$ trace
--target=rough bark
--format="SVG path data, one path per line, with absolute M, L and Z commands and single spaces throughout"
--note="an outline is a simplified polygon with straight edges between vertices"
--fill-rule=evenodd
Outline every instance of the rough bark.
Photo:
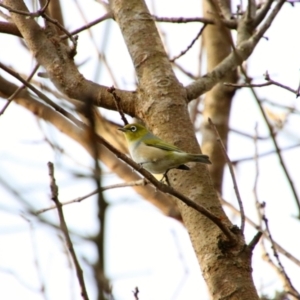
M 137 116 L 144 120 L 150 129 L 165 140 L 173 143 L 183 149 L 194 153 L 199 150 L 189 117 L 186 104 L 188 100 L 184 89 L 175 77 L 164 50 L 156 28 L 151 16 L 143 2 L 139 0 L 128 1 L 124 0 L 115 0 L 110 2 L 115 19 L 118 23 L 122 32 L 130 54 L 135 66 L 139 83 L 138 98 L 136 110 Z M 228 254 L 223 253 L 218 245 L 222 244 L 223 235 L 217 227 L 209 220 L 194 210 L 179 202 L 180 210 L 206 281 L 213 299 L 258 299 L 251 275 L 250 251 L 243 251 L 245 244 L 242 236 L 240 235 L 236 246 L 229 250 Z M 232 226 L 223 211 L 215 191 L 207 168 L 202 165 L 191 165 L 191 171 L 187 172 L 181 171 L 171 171 L 170 184 L 197 203 L 202 205 L 224 221 L 228 226 Z
M 26 16 L 11 12 L 12 19 L 23 37 L 29 49 L 40 65 L 44 67 L 49 77 L 59 90 L 69 97 L 79 100 L 83 102 L 92 101 L 95 105 L 114 110 L 116 109 L 115 101 L 111 93 L 107 92 L 107 87 L 99 85 L 84 78 L 82 74 L 78 70 L 73 59 L 72 51 L 59 37 L 56 30 L 52 26 L 44 30 L 37 24 L 34 18 L 27 18 Z M 126 91 L 118 90 L 118 95 L 122 98 L 124 111 L 130 115 L 135 115 L 134 109 L 135 97 L 135 93 Z M 23 1 L 18 1 L 8 0 L 4 3 L 11 8 L 29 13 L 29 12 Z
M 120 90 L 124 112 L 143 119 L 150 129 L 165 140 L 173 143 L 181 148 L 190 152 L 197 152 L 199 149 L 187 111 L 187 103 L 210 89 L 217 83 L 224 78 L 228 71 L 235 69 L 243 60 L 247 59 L 264 33 L 269 27 L 284 1 L 279 0 L 265 22 L 257 32 L 252 36 L 240 34 L 239 42 L 234 52 L 230 54 L 206 76 L 194 82 L 185 89 L 176 79 L 163 47 L 153 20 L 144 2 L 140 0 L 116 0 L 111 2 L 111 7 L 114 17 L 122 32 L 137 73 L 139 88 L 136 94 Z M 240 232 L 236 230 L 237 243 L 233 246 L 227 247 L 224 236 L 214 223 L 194 210 L 179 202 L 180 210 L 185 224 L 188 230 L 201 268 L 213 299 L 258 299 L 251 275 L 251 249 L 245 246 L 244 238 Z M 12 12 L 12 20 L 20 31 L 29 48 L 38 61 L 47 71 L 51 79 L 61 91 L 70 97 L 83 101 L 91 100 L 96 104 L 111 109 L 115 109 L 115 104 L 111 95 L 107 91 L 105 87 L 99 86 L 85 79 L 78 71 L 73 61 L 72 51 L 58 39 L 55 32 L 45 32 L 34 20 Z M 223 211 L 206 167 L 202 165 L 190 164 L 191 172 L 186 172 L 178 170 L 170 172 L 170 183 L 182 193 L 197 203 L 202 205 L 216 215 L 231 229 L 232 225 Z M 27 10 L 22 0 L 4 0 L 5 4 L 19 10 Z

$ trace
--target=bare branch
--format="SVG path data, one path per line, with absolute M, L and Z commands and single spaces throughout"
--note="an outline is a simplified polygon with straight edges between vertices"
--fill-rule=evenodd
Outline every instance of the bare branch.
M 74 98 L 85 103 L 87 99 L 91 99 L 94 105 L 103 107 L 109 109 L 115 110 L 115 104 L 112 95 L 107 92 L 107 87 L 98 85 L 84 78 L 79 72 L 74 62 L 69 48 L 61 42 L 60 38 L 57 34 L 55 43 L 48 38 L 44 30 L 32 19 L 16 13 L 11 12 L 12 18 L 26 41 L 27 45 L 37 60 L 46 70 L 49 77 L 59 90 L 71 98 Z M 126 91 L 119 90 L 118 93 L 122 100 L 124 112 L 132 116 L 136 115 L 134 111 L 135 107 L 132 103 L 134 103 L 136 99 L 135 93 Z M 23 1 L 17 0 L 4 0 L 3 2 L 12 9 L 29 13 Z
M 65 134 L 85 148 L 90 155 L 93 155 L 90 148 L 90 144 L 86 139 L 86 134 L 84 130 L 77 126 L 66 117 L 43 103 L 38 101 L 32 97 L 30 95 L 26 90 L 23 90 L 18 97 L 15 98 L 15 102 L 33 113 L 38 117 L 50 123 L 60 131 Z M 181 217 L 173 198 L 155 189 L 150 185 L 145 186 L 133 186 L 136 192 L 147 201 L 159 208 L 165 215 L 169 216 L 181 221 Z M 101 145 L 97 145 L 101 148 L 101 157 L 99 157 L 105 165 L 125 181 L 136 181 L 140 179 L 139 175 L 136 173 L 126 164 L 117 159 L 115 155 Z M 0 78 L 0 95 L 6 97 L 12 94 L 18 87 L 1 77 Z M 105 127 L 100 130 L 100 135 L 103 131 L 114 133 L 113 129 L 102 123 L 105 121 L 100 121 L 101 123 L 99 127 Z M 116 142 L 116 137 L 112 141 Z
M 0 112 L 0 117 L 3 114 L 8 107 L 9 105 L 12 101 L 18 94 L 21 90 L 25 88 L 25 86 L 24 84 L 15 90 L 15 92 L 8 98 L 6 99 L 8 100 L 7 102 L 4 106 Z M 29 83 L 32 78 L 38 69 L 39 68 L 39 64 L 37 64 L 28 77 L 26 81 Z M 1 64 L 0 66 L 1 68 Z
M 225 147 L 219 134 L 217 129 L 215 125 L 210 118 L 208 120 L 215 133 L 216 136 L 227 162 L 230 172 L 233 182 L 234 188 L 237 198 L 241 213 L 241 230 L 242 234 L 244 232 L 245 222 L 245 216 L 243 204 L 239 191 L 235 177 L 234 172 L 230 158 L 229 158 Z
M 277 242 L 273 240 L 274 243 L 279 252 L 285 256 L 289 259 L 296 265 L 299 267 L 300 267 L 300 260 L 298 259 L 284 248 Z M 246 216 L 245 217 L 245 218 L 248 224 L 249 224 L 254 228 L 263 232 L 263 237 L 269 240 L 269 238 L 266 231 L 261 229 L 260 225 L 255 223 L 253 220 Z M 220 200 L 222 204 L 226 206 L 234 212 L 234 213 L 239 214 L 240 214 L 240 210 L 233 206 L 231 203 L 220 197 Z
M 84 300 L 88 300 L 89 298 L 86 290 L 85 283 L 82 270 L 76 255 L 71 239 L 69 235 L 68 228 L 66 224 L 62 208 L 62 206 L 58 198 L 58 186 L 56 185 L 56 181 L 54 175 L 54 167 L 52 163 L 48 161 L 48 165 L 50 180 L 51 198 L 54 202 L 57 208 L 58 213 L 59 217 L 61 230 L 65 238 L 68 248 L 74 264 L 78 280 L 81 290 L 81 296 L 82 296 Z
M 0 62 L 0 68 L 1 68 L 11 75 L 13 76 L 20 81 L 27 87 L 31 89 L 32 91 L 49 105 L 53 107 L 56 110 L 65 116 L 69 118 L 72 122 L 78 126 L 82 125 L 81 124 L 81 122 L 77 119 L 70 113 L 66 111 L 66 110 L 59 106 L 55 103 L 49 98 L 44 94 L 42 93 L 32 85 L 26 80 L 25 80 L 17 73 L 10 69 Z
M 19 30 L 18 29 L 15 24 L 8 22 L 6 22 L 0 21 L 0 32 L 3 33 L 14 35 L 19 37 L 23 37 Z
M 108 88 L 108 92 L 109 92 L 113 95 L 116 105 L 117 110 L 119 113 L 124 124 L 125 125 L 127 125 L 129 123 L 125 116 L 122 106 L 122 102 L 120 97 L 116 94 L 116 91 L 113 85 L 112 87 Z
M 101 17 L 77 29 L 69 33 L 73 35 L 74 35 L 79 33 L 92 27 L 102 22 L 103 21 L 107 20 L 112 18 L 112 14 L 113 13 L 109 12 L 107 13 Z M 61 36 L 61 38 L 66 38 L 68 37 L 66 34 L 65 36 Z
M 276 16 L 279 12 L 282 6 L 286 1 L 287 0 L 281 0 L 277 1 L 275 6 L 268 16 L 264 23 L 263 24 L 257 31 L 253 36 L 252 38 L 255 42 L 255 44 L 262 38 L 265 33 L 269 28 L 274 20 Z
M 75 37 L 64 28 L 57 20 L 52 18 L 46 14 L 44 13 L 43 12 L 42 16 L 44 19 L 52 23 L 57 26 L 60 30 L 64 32 L 68 38 L 72 41 L 73 45 L 72 49 L 70 51 L 70 56 L 73 57 L 74 57 L 76 53 L 77 43 L 77 36 L 75 36 Z
M 39 261 L 39 257 L 37 249 L 37 243 L 34 227 L 32 221 L 24 215 L 21 215 L 24 220 L 28 223 L 30 232 L 30 237 L 32 246 L 34 261 L 35 268 L 38 276 L 40 288 L 39 288 L 42 295 L 45 300 L 47 300 L 48 299 L 46 293 L 46 284 L 45 284 L 42 272 L 41 266 Z
M 122 183 L 110 185 L 105 187 L 101 187 L 101 189 L 99 190 L 97 189 L 85 195 L 68 201 L 62 202 L 61 201 L 61 206 L 69 205 L 70 204 L 75 203 L 79 203 L 84 200 L 94 195 L 107 190 L 118 188 L 128 187 L 139 186 L 144 186 L 148 183 L 147 182 L 145 179 L 141 179 L 136 181 L 130 182 Z M 53 209 L 57 208 L 56 205 L 54 205 L 47 208 L 40 209 L 35 212 L 36 215 L 40 214 Z
M 248 156 L 250 157 L 246 157 L 236 160 L 232 161 L 232 165 L 233 163 L 234 165 L 239 163 L 251 160 L 253 160 L 253 156 Z M 277 153 L 276 149 L 274 150 L 273 150 L 259 154 L 258 153 L 258 157 L 262 157 L 270 155 L 275 154 Z M 281 152 L 285 151 L 299 147 L 300 147 L 300 144 L 295 144 L 297 145 L 293 145 L 283 148 L 279 149 L 281 150 Z
M 259 242 L 261 237 L 264 234 L 260 231 L 259 230 L 248 245 L 248 249 L 249 248 L 251 252 L 253 251 L 255 247 L 258 243 Z
M 282 156 L 280 147 L 279 146 L 272 126 L 268 118 L 260 100 L 254 88 L 251 88 L 251 91 L 254 97 L 262 115 L 265 122 L 269 130 L 270 135 L 273 143 L 276 150 L 277 155 L 283 170 L 290 186 L 298 208 L 298 218 L 300 218 L 300 199 L 297 192 L 293 181 L 290 175 Z M 248 77 L 246 73 L 243 74 L 248 78 Z
M 282 6 L 286 0 L 279 0 L 274 8 L 267 18 L 263 25 L 261 27 L 253 36 L 246 40 L 242 40 L 237 46 L 234 51 L 230 54 L 216 67 L 209 73 L 197 80 L 192 83 L 186 87 L 188 101 L 195 99 L 212 88 L 216 84 L 223 79 L 226 74 L 230 71 L 234 69 L 250 56 L 259 41 L 271 25 L 274 19 L 280 10 Z
M 257 27 L 263 20 L 269 11 L 274 0 L 267 0 L 260 10 L 257 13 L 254 20 L 254 26 Z
M 245 87 L 249 88 L 262 87 L 273 85 L 275 85 L 282 88 L 287 90 L 297 95 L 297 90 L 295 90 L 289 87 L 271 79 L 268 74 L 269 73 L 266 73 L 265 78 L 267 81 L 267 82 L 259 84 L 247 83 L 238 84 L 230 83 L 225 82 L 224 85 L 226 86 L 230 86 L 240 88 Z
M 135 300 L 139 300 L 139 291 L 138 287 L 135 287 L 135 288 L 132 292 L 134 296 L 134 298 Z
M 266 217 L 264 212 L 263 215 L 263 219 L 266 229 L 270 241 L 272 246 L 273 254 L 278 264 L 278 266 L 280 269 L 280 273 L 283 277 L 285 283 L 285 287 L 287 291 L 293 295 L 295 295 L 297 299 L 300 299 L 300 293 L 296 290 L 291 281 L 282 263 L 277 251 L 276 246 L 273 240 L 273 238 L 270 231 L 268 223 L 268 219 Z M 265 208 L 265 204 L 262 208 L 263 209 Z
M 230 29 L 236 29 L 237 27 L 237 21 L 235 20 L 222 18 L 219 20 L 215 20 L 218 18 L 206 18 L 202 17 L 186 18 L 180 17 L 176 18 L 176 17 L 171 18 L 167 17 L 163 17 L 153 16 L 156 22 L 176 23 L 185 23 L 198 22 L 203 23 L 209 25 L 207 24 L 215 25 L 220 23 L 220 22 L 225 26 Z
M 184 55 L 191 49 L 194 44 L 199 38 L 202 34 L 207 25 L 208 24 L 204 24 L 198 33 L 196 37 L 192 40 L 190 44 L 185 50 L 181 51 L 182 52 L 173 58 L 169 60 L 171 61 L 169 62 L 173 62 L 177 59 Z
M 24 10 L 16 9 L 13 8 L 8 5 L 6 5 L 2 3 L 0 3 L 0 7 L 2 7 L 6 9 L 10 12 L 26 16 L 32 18 L 39 17 L 44 13 L 48 6 L 50 2 L 50 0 L 47 0 L 44 6 L 40 9 L 35 12 L 29 12 Z

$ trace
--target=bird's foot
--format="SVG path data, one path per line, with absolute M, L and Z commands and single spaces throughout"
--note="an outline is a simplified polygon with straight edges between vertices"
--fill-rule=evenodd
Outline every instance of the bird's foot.
M 168 169 L 163 175 L 163 177 L 159 180 L 162 182 L 164 182 L 164 178 L 166 183 L 169 187 L 170 185 L 170 183 L 167 175 L 170 169 Z

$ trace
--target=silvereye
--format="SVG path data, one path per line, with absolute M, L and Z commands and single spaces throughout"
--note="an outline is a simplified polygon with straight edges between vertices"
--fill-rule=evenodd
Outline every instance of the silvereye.
M 183 164 L 190 162 L 198 162 L 206 164 L 211 164 L 208 155 L 186 153 L 175 146 L 167 143 L 162 140 L 150 132 L 143 126 L 134 122 L 133 124 L 128 124 L 119 130 L 124 132 L 127 142 L 130 154 L 133 160 L 144 167 L 145 169 L 154 174 L 158 174 L 167 173 L 169 169 L 175 168 L 185 170 L 189 170 L 189 167 Z

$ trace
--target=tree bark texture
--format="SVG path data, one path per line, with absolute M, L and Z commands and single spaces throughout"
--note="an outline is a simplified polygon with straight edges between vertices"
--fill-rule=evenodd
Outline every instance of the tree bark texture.
M 138 88 L 137 92 L 118 91 L 124 111 L 132 116 L 142 119 L 153 133 L 187 151 L 197 153 L 199 149 L 189 117 L 187 107 L 188 102 L 210 89 L 225 76 L 250 55 L 258 41 L 272 22 L 267 23 L 248 40 L 241 40 L 234 54 L 228 52 L 220 52 L 209 65 L 210 69 L 216 66 L 207 76 L 195 81 L 185 88 L 177 80 L 158 34 L 153 18 L 142 0 L 112 0 L 110 4 L 113 15 L 120 28 L 132 59 L 138 79 Z M 245 244 L 244 237 L 238 230 L 234 231 L 238 242 L 234 246 L 226 244 L 226 239 L 224 235 L 216 225 L 198 212 L 179 201 L 178 204 L 183 220 L 188 231 L 196 254 L 211 295 L 213 299 L 258 299 L 257 293 L 252 280 L 251 267 L 251 250 Z M 32 19 L 16 13 L 11 13 L 12 19 L 22 35 L 28 47 L 37 60 L 46 70 L 50 78 L 63 93 L 85 103 L 91 100 L 96 105 L 115 110 L 115 103 L 111 94 L 107 92 L 106 87 L 100 86 L 85 79 L 79 72 L 73 61 L 69 47 L 59 39 L 56 32 L 44 30 Z M 197 203 L 203 206 L 216 216 L 231 229 L 232 225 L 225 214 L 220 203 L 208 170 L 206 166 L 200 164 L 190 163 L 191 170 L 187 172 L 179 170 L 170 171 L 170 182 L 173 187 Z M 205 117 L 210 116 L 217 125 L 228 126 L 228 121 L 232 91 L 223 90 L 221 85 L 212 100 L 207 100 Z M 205 150 L 211 153 L 213 163 L 219 169 L 213 172 L 215 178 L 219 178 L 219 182 L 214 184 L 220 189 L 221 167 L 224 162 L 218 162 L 219 156 L 212 150 Z M 26 5 L 20 0 L 4 0 L 5 4 L 15 9 L 27 11 Z M 226 51 L 230 51 L 230 47 L 226 40 L 221 39 L 222 44 Z M 221 136 L 226 139 L 228 127 Z M 279 10 L 283 2 L 279 0 L 277 4 Z M 209 138 L 205 137 L 205 143 L 209 144 Z M 220 43 L 216 40 L 211 43 Z M 100 150 L 103 157 L 104 151 Z M 221 114 L 218 110 L 224 110 Z

